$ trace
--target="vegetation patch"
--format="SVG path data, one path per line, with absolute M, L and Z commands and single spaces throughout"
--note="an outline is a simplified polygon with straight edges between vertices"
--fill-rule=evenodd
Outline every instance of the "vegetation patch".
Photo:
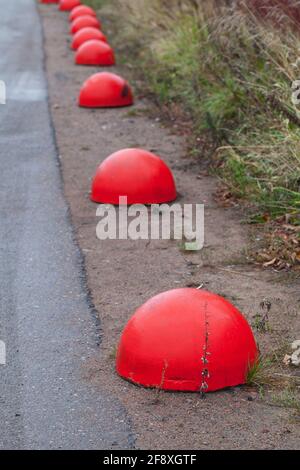
M 300 381 L 299 377 L 291 367 L 290 368 L 283 366 L 282 357 L 287 347 L 286 345 L 272 352 L 267 355 L 261 356 L 259 360 L 248 370 L 247 381 L 248 386 L 256 388 L 261 396 L 272 405 L 293 409 L 297 414 L 300 413 L 300 398 L 299 391 Z

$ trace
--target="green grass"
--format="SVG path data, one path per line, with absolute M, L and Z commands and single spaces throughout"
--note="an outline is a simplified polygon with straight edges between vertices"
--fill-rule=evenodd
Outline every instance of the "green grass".
M 274 363 L 272 358 L 266 357 L 260 357 L 249 369 L 247 375 L 246 383 L 250 386 L 254 386 L 260 388 L 271 384 L 274 370 Z
M 104 5 L 107 0 L 85 0 L 85 4 L 95 9 L 95 10 L 99 9 Z
M 247 385 L 257 388 L 261 397 L 267 398 L 267 396 L 271 399 L 270 403 L 274 405 L 292 409 L 299 413 L 300 411 L 299 378 L 294 375 L 290 375 L 287 370 L 282 368 L 282 358 L 287 346 L 283 346 L 278 351 L 274 351 L 273 353 L 263 357 L 263 356 L 249 368 L 246 381 Z

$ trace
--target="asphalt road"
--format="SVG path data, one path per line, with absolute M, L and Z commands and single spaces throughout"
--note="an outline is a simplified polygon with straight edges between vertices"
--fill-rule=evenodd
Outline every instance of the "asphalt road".
M 0 367 L 0 449 L 98 449 L 129 448 L 133 446 L 133 437 L 124 410 L 114 397 L 106 395 L 105 388 L 97 389 L 84 377 L 84 369 L 91 359 L 99 354 L 99 328 L 85 292 L 80 253 L 76 246 L 68 216 L 68 208 L 63 196 L 62 183 L 48 108 L 46 83 L 43 68 L 42 31 L 34 0 L 22 0 L 14 1 L 0 0 L 0 79 L 7 83 L 7 105 L 0 105 L 0 339 L 7 344 L 7 364 Z

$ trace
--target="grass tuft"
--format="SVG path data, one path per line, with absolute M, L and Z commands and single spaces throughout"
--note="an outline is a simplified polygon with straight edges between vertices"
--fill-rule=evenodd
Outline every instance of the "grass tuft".
M 290 370 L 282 366 L 282 358 L 287 346 L 283 344 L 281 348 L 265 356 L 261 356 L 249 369 L 247 375 L 246 383 L 248 386 L 255 387 L 259 390 L 261 396 L 269 395 L 271 401 L 270 403 L 274 405 L 292 409 L 298 412 L 300 411 L 299 378 L 297 375 L 292 374 Z

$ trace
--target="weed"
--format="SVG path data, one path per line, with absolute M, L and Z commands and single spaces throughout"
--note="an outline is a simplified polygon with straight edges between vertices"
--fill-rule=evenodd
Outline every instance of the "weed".
M 264 386 L 272 384 L 274 379 L 273 380 L 274 365 L 272 359 L 267 357 L 261 357 L 256 361 L 255 361 L 248 371 L 246 381 L 247 385 L 257 387 L 261 390 Z
M 257 388 L 261 397 L 266 398 L 266 396 L 271 390 L 271 404 L 293 409 L 299 412 L 300 408 L 299 383 L 299 377 L 290 373 L 290 371 L 282 367 L 282 360 L 287 349 L 287 345 L 283 344 L 281 347 L 265 356 L 262 356 L 249 368 L 246 381 L 247 385 Z
M 153 404 L 158 404 L 159 402 L 159 398 L 160 394 L 163 389 L 163 386 L 165 381 L 165 377 L 168 366 L 168 365 L 167 361 L 164 361 L 164 365 L 162 371 L 160 384 L 156 387 L 155 397 L 153 401 Z
M 262 301 L 260 305 L 261 311 L 254 316 L 254 321 L 252 325 L 258 332 L 262 333 L 266 333 L 270 331 L 269 318 L 269 314 L 271 310 L 272 305 L 270 301 Z

